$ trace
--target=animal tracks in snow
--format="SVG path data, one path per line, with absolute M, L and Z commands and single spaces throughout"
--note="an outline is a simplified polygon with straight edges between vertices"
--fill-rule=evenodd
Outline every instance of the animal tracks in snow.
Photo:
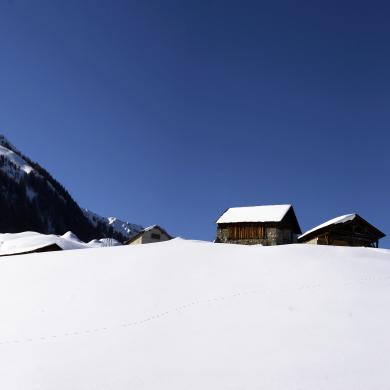
M 277 292 L 288 293 L 294 291 L 316 290 L 321 288 L 324 285 L 320 283 L 314 283 L 312 284 L 304 285 L 279 289 L 272 289 L 262 288 L 236 292 L 231 294 L 223 295 L 210 298 L 194 300 L 188 303 L 176 307 L 147 317 L 139 320 L 122 323 L 121 325 L 108 327 L 99 327 L 77 331 L 71 331 L 53 335 L 32 337 L 21 339 L 12 339 L 0 341 L 0 346 L 5 345 L 38 342 L 47 342 L 74 337 L 87 336 L 93 334 L 111 331 L 122 328 L 130 328 L 139 326 L 143 326 L 152 321 L 159 320 L 172 315 L 186 311 L 196 306 L 206 305 L 225 301 L 245 296 L 262 294 L 267 295 L 273 294 Z M 358 284 L 362 284 L 367 282 L 386 281 L 390 281 L 390 275 L 385 275 L 382 277 L 367 276 L 356 280 L 345 281 L 339 285 L 346 286 Z

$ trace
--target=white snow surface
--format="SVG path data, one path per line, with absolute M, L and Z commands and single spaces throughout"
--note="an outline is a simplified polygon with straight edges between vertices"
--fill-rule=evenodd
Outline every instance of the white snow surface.
M 87 243 L 88 246 L 92 248 L 105 247 L 118 246 L 123 245 L 123 244 L 116 240 L 112 238 L 103 238 L 101 239 L 94 239 Z
M 84 243 L 84 242 L 77 237 L 77 235 L 70 231 L 67 232 L 61 236 L 63 238 L 74 241 Z
M 227 209 L 221 216 L 217 221 L 217 223 L 227 223 L 250 222 L 280 222 L 284 217 L 288 211 L 291 207 L 291 205 L 265 205 L 261 206 L 241 207 L 235 207 Z
M 325 222 L 324 223 L 313 228 L 307 231 L 298 238 L 302 238 L 308 235 L 313 232 L 321 229 L 328 226 L 344 223 L 352 220 L 356 218 L 356 214 L 349 214 L 341 216 L 340 216 Z
M 303 390 L 323 389 L 342 390 L 384 390 L 390 381 L 390 340 L 388 333 L 390 322 L 390 251 L 381 249 L 296 245 L 269 247 L 216 244 L 175 239 L 156 244 L 34 254 L 5 258 L 0 261 L 0 387 L 9 390 L 53 390 L 103 389 L 178 390 L 276 389 Z

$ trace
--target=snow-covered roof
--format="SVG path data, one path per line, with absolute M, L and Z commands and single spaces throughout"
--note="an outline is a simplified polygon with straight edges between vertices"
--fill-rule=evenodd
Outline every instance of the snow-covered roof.
M 325 227 L 337 224 L 341 224 L 352 220 L 356 218 L 357 214 L 348 214 L 346 215 L 340 216 L 325 222 L 324 223 L 313 228 L 309 230 L 300 236 L 299 239 L 300 239 L 308 235 Z
M 47 235 L 35 232 L 24 232 L 20 233 L 10 233 L 0 234 L 0 256 L 6 256 L 32 252 L 38 250 L 56 245 L 63 250 L 88 248 L 88 245 L 78 239 L 78 237 L 71 232 L 66 233 L 64 236 L 52 235 L 54 234 Z
M 262 206 L 240 207 L 229 208 L 225 211 L 217 221 L 217 224 L 224 223 L 254 222 L 280 222 L 292 206 L 290 205 L 264 205 Z
M 156 229 L 162 229 L 157 225 L 153 225 L 149 226 L 143 229 L 142 231 L 145 232 L 158 228 Z

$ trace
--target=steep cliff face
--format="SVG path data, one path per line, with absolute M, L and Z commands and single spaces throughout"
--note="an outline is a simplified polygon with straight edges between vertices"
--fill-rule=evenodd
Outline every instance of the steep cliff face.
M 24 155 L 7 140 L 4 136 L 0 135 L 0 208 L 1 212 L 0 223 L 0 232 L 11 233 L 26 231 L 35 231 L 47 234 L 63 234 L 68 231 L 72 231 L 84 241 L 106 237 L 111 237 L 123 241 L 137 232 L 140 226 L 129 224 L 134 227 L 127 232 L 110 224 L 108 219 L 102 217 L 91 220 L 73 199 L 66 189 L 42 167 Z

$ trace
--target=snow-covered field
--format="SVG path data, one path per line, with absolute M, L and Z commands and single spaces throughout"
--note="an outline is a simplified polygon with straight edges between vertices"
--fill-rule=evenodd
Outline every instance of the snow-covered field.
M 100 389 L 219 390 L 286 389 L 307 390 L 330 389 L 334 390 L 387 389 L 390 385 L 390 250 L 296 245 L 273 247 L 248 247 L 181 240 L 155 244 L 79 250 L 6 257 L 0 260 L 0 388 L 10 390 L 94 390 Z

